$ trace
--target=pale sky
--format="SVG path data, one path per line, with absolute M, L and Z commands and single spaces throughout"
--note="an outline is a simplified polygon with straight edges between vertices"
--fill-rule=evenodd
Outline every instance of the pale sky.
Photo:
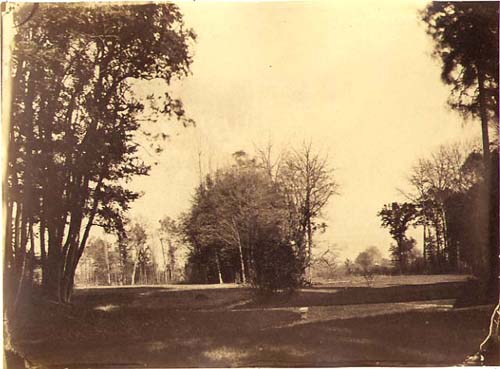
M 426 3 L 414 1 L 334 1 L 231 3 L 180 3 L 186 25 L 194 29 L 199 37 L 193 46 L 194 58 L 191 75 L 170 88 L 173 95 L 182 98 L 187 114 L 197 122 L 196 128 L 177 128 L 173 122 L 166 125 L 173 135 L 149 177 L 136 180 L 131 184 L 134 189 L 144 191 L 144 196 L 133 205 L 131 215 L 143 218 L 154 227 L 163 215 L 176 216 L 189 208 L 194 189 L 199 180 L 197 151 L 202 150 L 204 171 L 222 165 L 237 150 L 254 151 L 255 145 L 264 145 L 270 140 L 278 147 L 294 147 L 306 140 L 328 156 L 340 189 L 340 195 L 333 197 L 323 213 L 329 227 L 326 233 L 316 237 L 326 244 L 336 244 L 341 257 L 353 257 L 370 245 L 378 246 L 386 255 L 391 241 L 388 230 L 381 228 L 377 213 L 385 203 L 404 200 L 396 188 L 407 188 L 405 177 L 416 160 L 427 155 L 440 145 L 480 137 L 479 122 L 464 124 L 461 117 L 447 108 L 448 87 L 440 82 L 440 64 L 431 58 L 432 44 L 417 13 Z M 144 91 L 156 91 L 160 85 L 153 82 L 140 84 Z

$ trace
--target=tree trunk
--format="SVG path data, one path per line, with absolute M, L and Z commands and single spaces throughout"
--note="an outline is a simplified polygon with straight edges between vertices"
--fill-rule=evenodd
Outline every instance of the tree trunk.
M 50 253 L 47 262 L 47 272 L 43 279 L 43 285 L 45 293 L 48 297 L 48 298 L 58 302 L 61 301 L 60 286 L 61 277 L 62 273 L 60 273 L 61 268 L 60 263 L 60 258 Z
M 441 240 L 442 240 L 441 236 L 441 232 L 439 220 L 434 211 L 433 218 L 433 224 L 435 229 L 436 241 L 436 251 L 435 249 L 438 272 L 441 273 L 442 271 L 442 255 Z
M 72 267 L 71 266 L 71 270 L 67 270 L 69 271 L 64 275 L 61 285 L 62 283 L 61 290 L 61 302 L 68 303 L 70 302 L 73 290 L 75 274 L 76 268 Z
M 14 223 L 14 235 L 13 256 L 13 260 L 14 272 L 16 271 L 19 261 L 18 262 L 19 246 L 21 238 L 21 206 L 19 202 L 16 202 L 16 213 Z
M 60 209 L 58 209 L 60 202 L 53 198 L 48 201 L 44 202 L 47 207 L 43 213 L 47 215 L 46 222 L 48 237 L 48 248 L 46 268 L 47 272 L 42 281 L 44 291 L 48 298 L 58 302 L 62 301 L 61 290 L 61 284 L 63 273 L 64 263 L 62 252 L 62 247 L 64 234 L 64 230 L 66 223 L 66 219 L 60 215 Z M 49 190 L 49 196 L 54 196 Z
M 477 74 L 479 93 L 479 109 L 481 122 L 484 165 L 485 171 L 484 175 L 485 189 L 485 198 L 484 205 L 488 210 L 488 227 L 487 234 L 490 235 L 491 219 L 492 210 L 498 212 L 498 201 L 493 204 L 490 200 L 491 198 L 491 158 L 489 148 L 488 116 L 487 111 L 485 91 L 485 80 L 481 65 L 477 64 Z M 486 296 L 498 301 L 499 280 L 498 269 L 498 256 L 499 246 L 492 243 L 490 237 L 488 237 L 488 246 L 484 249 L 486 264 L 484 267 L 486 269 L 486 282 L 487 286 Z M 489 335 L 481 346 L 484 346 L 486 342 L 490 343 L 493 342 L 493 349 L 498 354 L 499 347 L 498 336 L 498 328 L 500 319 L 498 317 L 498 309 L 499 305 L 494 311 L 491 318 L 492 324 L 496 320 L 496 334 L 493 338 L 491 335 L 491 326 Z M 494 184 L 498 186 L 497 182 Z
M 424 265 L 427 266 L 427 257 L 428 259 L 427 250 L 427 232 L 426 221 L 424 218 L 423 229 L 423 255 Z
M 135 280 L 137 265 L 137 260 L 134 261 L 134 262 L 131 278 L 131 285 L 135 285 Z
M 40 258 L 42 273 L 42 279 L 43 281 L 43 277 L 46 273 L 46 249 L 45 228 L 45 223 L 42 216 L 40 220 L 39 228 L 40 248 Z
M 308 242 L 307 269 L 307 279 L 309 283 L 312 283 L 312 272 L 311 268 L 312 260 L 312 228 L 310 216 L 308 217 L 307 226 L 307 234 Z
M 168 269 L 167 261 L 164 244 L 162 239 L 160 238 L 161 247 L 163 259 L 164 273 L 164 283 L 167 283 L 167 280 L 169 280 L 168 275 L 167 269 Z
M 488 117 L 485 96 L 485 81 L 483 72 L 481 66 L 477 65 L 477 73 L 479 96 L 479 110 L 481 123 L 482 135 L 483 154 L 485 171 L 485 179 L 489 178 L 491 162 L 490 158 L 489 143 Z
M 236 239 L 239 253 L 240 267 L 241 269 L 242 283 L 245 284 L 247 283 L 247 278 L 242 247 L 240 233 L 239 233 L 235 219 L 231 219 L 232 223 L 232 230 Z
M 247 283 L 247 280 L 245 266 L 244 261 L 242 248 L 241 243 L 238 238 L 238 246 L 239 254 L 240 264 L 242 279 L 242 283 L 245 284 Z
M 95 197 L 88 221 L 84 229 L 82 238 L 80 241 L 80 234 L 83 223 L 83 214 L 79 209 L 84 208 L 84 198 L 80 186 L 77 186 L 77 192 L 75 209 L 71 214 L 70 229 L 69 227 L 67 238 L 61 254 L 61 271 L 59 293 L 60 294 L 59 301 L 65 302 L 69 302 L 72 295 L 76 270 L 78 263 L 82 256 L 88 239 L 93 220 L 95 216 L 99 202 Z M 102 174 L 95 188 L 96 195 L 99 192 L 102 181 Z M 80 178 L 84 188 L 88 187 L 89 178 Z
M 479 110 L 481 122 L 484 165 L 485 171 L 484 175 L 485 193 L 486 193 L 484 206 L 488 208 L 488 226 L 487 233 L 489 236 L 492 225 L 490 220 L 492 213 L 498 211 L 498 203 L 493 204 L 490 200 L 491 198 L 492 183 L 491 156 L 489 148 L 489 141 L 488 118 L 485 87 L 485 77 L 481 65 L 476 65 L 477 73 L 479 96 Z M 487 295 L 497 299 L 499 286 L 498 263 L 498 258 L 499 246 L 496 244 L 492 244 L 488 236 L 488 246 L 484 251 L 484 260 L 486 260 L 485 271 L 487 287 Z M 498 181 L 494 181 L 495 185 L 498 186 Z
M 399 272 L 401 276 L 404 273 L 405 269 L 405 259 L 403 247 L 403 238 L 398 238 L 397 242 L 399 261 Z
M 25 275 L 27 259 L 27 254 L 25 253 L 23 258 L 22 259 L 21 268 L 19 272 L 19 280 L 17 281 L 17 285 L 16 292 L 12 307 L 11 314 L 13 317 L 18 310 L 19 309 L 17 309 L 21 295 L 22 294 L 25 280 Z
M 30 223 L 29 234 L 30 241 L 29 262 L 29 272 L 28 281 L 30 282 L 30 286 L 32 286 L 34 282 L 34 270 L 36 265 L 35 260 L 36 262 L 35 255 L 35 241 L 33 227 L 33 223 Z
M 13 210 L 13 205 L 12 201 L 7 201 L 6 208 L 5 232 L 5 248 L 4 253 L 5 251 L 4 264 L 4 272 L 6 272 L 13 263 L 13 251 L 12 247 L 13 245 L 12 232 Z
M 446 215 L 444 210 L 442 206 L 440 206 L 440 216 L 442 221 L 442 225 L 443 229 L 442 228 L 443 240 L 443 250 L 444 258 L 446 258 L 447 263 L 446 263 L 449 267 L 450 261 L 450 252 L 448 239 Z
M 217 250 L 215 250 L 215 258 L 217 270 L 219 282 L 219 284 L 223 284 L 224 283 L 222 277 L 221 271 L 219 258 Z
M 107 284 L 110 285 L 111 285 L 111 273 L 109 260 L 108 249 L 108 245 L 106 242 L 104 245 L 104 253 L 106 268 L 107 280 Z
M 4 282 L 4 296 L 5 308 L 8 309 L 9 302 L 13 301 L 12 300 L 12 295 L 11 294 L 13 282 L 14 255 L 13 246 L 14 248 L 13 233 L 13 202 L 11 201 L 7 203 L 6 225 L 4 250 L 5 254 L 4 259 L 4 268 L 3 272 Z

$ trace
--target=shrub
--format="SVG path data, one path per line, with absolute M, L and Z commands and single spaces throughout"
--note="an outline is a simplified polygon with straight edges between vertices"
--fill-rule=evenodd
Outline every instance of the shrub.
M 264 294 L 275 293 L 279 291 L 292 292 L 300 285 L 301 274 L 298 260 L 290 244 L 285 242 L 275 242 L 272 239 L 268 240 L 262 240 L 256 250 L 254 250 L 254 261 L 255 267 L 253 275 L 251 277 L 252 286 L 260 292 Z

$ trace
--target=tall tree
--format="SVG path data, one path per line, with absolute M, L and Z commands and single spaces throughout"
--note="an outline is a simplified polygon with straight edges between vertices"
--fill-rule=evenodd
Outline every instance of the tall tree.
M 450 234 L 448 220 L 451 215 L 446 212 L 451 208 L 444 206 L 449 203 L 448 199 L 456 194 L 465 192 L 473 186 L 483 174 L 482 170 L 469 170 L 464 167 L 468 153 L 462 145 L 455 144 L 453 145 L 441 146 L 427 158 L 421 158 L 412 168 L 408 180 L 412 187 L 412 191 L 404 194 L 418 206 L 418 224 L 423 226 L 424 236 L 424 257 L 432 271 L 443 272 L 449 265 L 452 260 L 456 269 L 458 260 L 456 256 L 457 252 L 455 244 L 449 242 Z
M 442 81 L 452 87 L 450 102 L 451 107 L 466 115 L 479 118 L 481 122 L 484 166 L 485 170 L 483 203 L 478 209 L 483 213 L 479 215 L 487 228 L 486 233 L 491 234 L 498 226 L 495 217 L 491 217 L 492 211 L 498 212 L 498 206 L 490 202 L 492 186 L 498 186 L 498 176 L 492 173 L 490 148 L 489 125 L 498 123 L 499 99 L 499 19 L 498 4 L 494 2 L 456 1 L 458 2 L 434 2 L 428 5 L 422 13 L 422 18 L 427 26 L 427 32 L 434 39 L 435 55 L 442 61 Z M 489 243 L 478 245 L 482 249 L 483 269 L 487 278 L 482 278 L 488 289 L 487 294 L 497 301 L 498 291 L 498 244 Z
M 148 239 L 146 228 L 142 223 L 137 221 L 130 224 L 126 231 L 128 247 L 133 265 L 131 271 L 130 284 L 135 285 L 138 280 L 143 281 L 143 273 L 145 268 L 145 264 L 148 262 L 149 250 L 147 243 Z M 137 272 L 139 269 L 139 277 L 138 279 Z
M 410 250 L 408 247 L 408 239 L 406 236 L 406 232 L 412 222 L 416 217 L 417 213 L 415 204 L 410 203 L 400 203 L 394 202 L 384 206 L 382 210 L 377 214 L 381 218 L 382 226 L 388 228 L 391 235 L 396 242 L 395 253 L 400 273 L 406 272 L 408 254 Z
M 328 167 L 328 158 L 313 151 L 312 144 L 303 144 L 301 148 L 287 153 L 283 155 L 283 162 L 280 167 L 280 171 L 278 179 L 279 184 L 287 195 L 290 209 L 291 215 L 296 218 L 305 242 L 304 246 L 301 250 L 302 257 L 304 261 L 304 266 L 307 271 L 306 279 L 311 283 L 311 269 L 313 242 L 313 234 L 316 230 L 327 227 L 325 223 L 318 223 L 317 221 L 322 211 L 332 196 L 337 193 L 338 185 L 334 180 L 332 172 Z M 304 243 L 300 238 L 296 241 L 299 245 Z
M 37 228 L 38 247 L 42 261 L 44 289 L 49 296 L 58 301 L 68 301 L 71 295 L 76 267 L 85 248 L 92 226 L 97 224 L 109 231 L 122 227 L 122 214 L 138 195 L 123 186 L 133 175 L 147 175 L 149 166 L 138 158 L 140 146 L 149 141 L 155 150 L 159 150 L 156 138 L 164 137 L 164 133 L 152 133 L 139 123 L 145 119 L 151 122 L 160 115 L 176 117 L 188 124 L 181 102 L 167 94 L 156 100 L 149 117 L 144 115 L 145 105 L 134 96 L 134 80 L 160 78 L 168 84 L 173 78 L 186 76 L 191 62 L 189 44 L 195 37 L 191 30 L 185 28 L 178 8 L 172 4 L 122 5 L 42 4 L 16 35 L 13 57 L 13 100 L 10 123 L 7 181 L 6 280 L 10 290 L 24 280 L 28 241 Z
M 498 34 L 498 4 L 494 2 L 456 1 L 452 2 L 431 2 L 422 13 L 422 18 L 427 26 L 427 31 L 434 41 L 434 53 L 442 62 L 441 80 L 452 87 L 449 103 L 452 108 L 456 109 L 465 115 L 480 117 L 483 137 L 483 151 L 485 167 L 490 165 L 489 148 L 490 144 L 488 128 L 490 123 L 494 123 L 498 117 L 498 72 L 499 39 Z
M 177 260 L 176 255 L 178 248 L 179 240 L 181 236 L 181 228 L 178 222 L 168 216 L 165 216 L 159 221 L 160 225 L 159 230 L 160 242 L 163 265 L 164 276 L 165 282 L 173 280 L 176 267 Z

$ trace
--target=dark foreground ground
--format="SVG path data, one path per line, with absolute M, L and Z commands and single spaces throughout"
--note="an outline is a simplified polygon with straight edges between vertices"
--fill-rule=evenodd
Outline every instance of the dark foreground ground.
M 29 318 L 14 328 L 13 344 L 31 363 L 44 367 L 139 367 L 280 366 L 353 366 L 374 365 L 393 366 L 454 365 L 462 363 L 467 355 L 475 353 L 487 330 L 492 306 L 453 307 L 456 298 L 462 294 L 466 283 L 465 278 L 456 276 L 407 276 L 403 277 L 378 277 L 370 289 L 359 279 L 327 283 L 302 290 L 294 296 L 281 296 L 265 300 L 256 300 L 251 290 L 233 285 L 200 286 L 186 285 L 151 287 L 78 289 L 71 306 L 46 303 L 21 314 Z M 300 307 L 308 307 L 307 316 L 301 316 Z

